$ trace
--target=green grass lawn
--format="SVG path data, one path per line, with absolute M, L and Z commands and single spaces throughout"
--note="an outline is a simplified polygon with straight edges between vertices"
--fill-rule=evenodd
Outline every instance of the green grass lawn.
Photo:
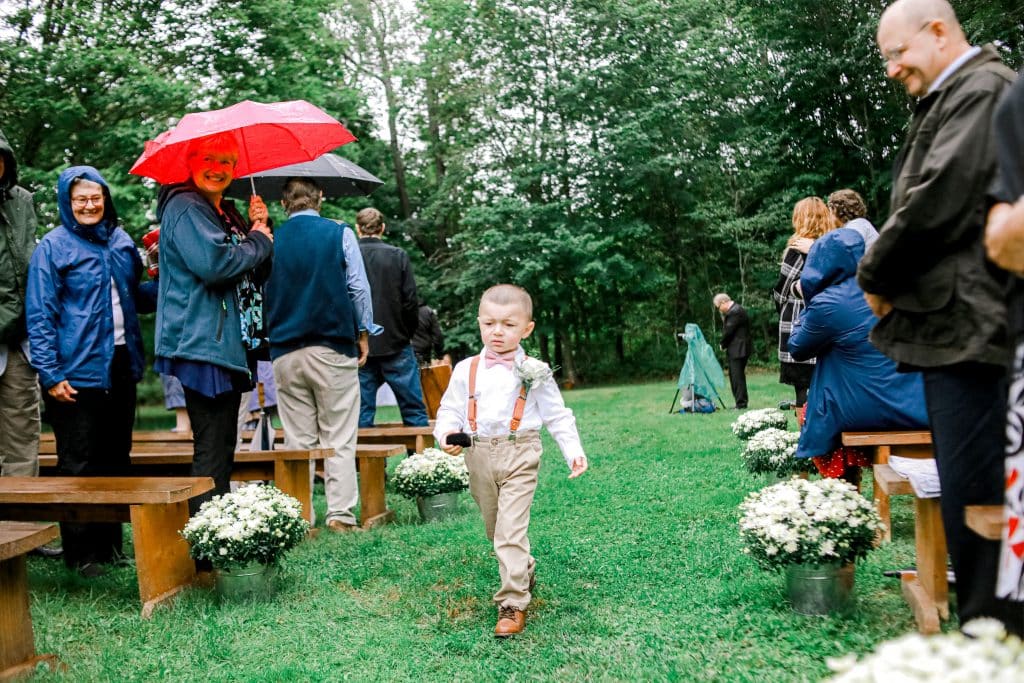
M 573 482 L 554 443 L 545 435 L 545 454 L 530 532 L 539 583 L 524 635 L 502 642 L 491 636 L 496 614 L 490 598 L 497 585 L 497 566 L 470 497 L 463 493 L 463 515 L 428 525 L 418 523 L 414 503 L 389 494 L 398 523 L 365 533 L 340 535 L 323 532 L 288 555 L 277 595 L 267 601 L 222 606 L 208 589 L 192 589 L 147 621 L 140 620 L 134 569 L 125 566 L 91 582 L 70 573 L 58 562 L 31 557 L 29 571 L 37 650 L 58 655 L 68 666 L 66 674 L 41 674 L 36 680 L 110 681 L 127 680 L 277 681 L 284 680 L 425 681 L 622 680 L 814 681 L 827 674 L 824 657 L 869 650 L 881 640 L 913 630 L 912 614 L 900 596 L 899 581 L 882 577 L 882 570 L 911 565 L 913 529 L 909 501 L 893 498 L 894 541 L 857 565 L 857 610 L 846 619 L 797 616 L 786 605 L 782 576 L 763 572 L 741 553 L 736 508 L 747 492 L 765 484 L 741 470 L 738 441 L 728 429 L 736 410 L 704 415 L 668 414 L 672 383 L 582 389 L 565 395 L 575 412 L 592 469 Z M 793 395 L 771 373 L 751 377 L 751 407 L 768 407 Z

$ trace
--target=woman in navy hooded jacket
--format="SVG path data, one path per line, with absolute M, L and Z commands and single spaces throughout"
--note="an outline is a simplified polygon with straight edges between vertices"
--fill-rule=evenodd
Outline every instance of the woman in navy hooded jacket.
M 79 165 L 65 170 L 57 181 L 57 198 L 61 225 L 44 236 L 30 260 L 26 307 L 32 362 L 43 386 L 47 418 L 55 431 L 59 474 L 73 476 L 114 476 L 128 474 L 137 384 L 143 372 L 143 350 L 135 300 L 143 266 L 133 241 L 117 224 L 117 216 L 107 183 L 95 168 Z M 121 527 L 120 523 L 60 524 L 66 563 L 90 575 L 100 572 L 95 563 L 111 562 L 121 550 Z
M 800 282 L 806 307 L 797 322 L 789 339 L 789 352 L 797 360 L 818 357 L 808 397 L 806 417 L 795 456 L 804 458 L 828 455 L 840 445 L 842 431 L 928 428 L 928 422 L 921 376 L 917 373 L 899 373 L 894 361 L 886 357 L 869 342 L 868 335 L 877 320 L 871 311 L 856 280 L 857 266 L 865 251 L 864 238 L 852 228 L 839 228 L 820 237 L 810 249 Z

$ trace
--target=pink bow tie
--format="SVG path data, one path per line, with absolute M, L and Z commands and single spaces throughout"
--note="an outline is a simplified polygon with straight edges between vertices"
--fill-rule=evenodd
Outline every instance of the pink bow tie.
M 490 350 L 486 350 L 484 358 L 485 362 L 485 367 L 489 368 L 495 365 L 502 365 L 511 371 L 514 366 L 515 352 L 511 352 L 507 354 L 498 354 Z

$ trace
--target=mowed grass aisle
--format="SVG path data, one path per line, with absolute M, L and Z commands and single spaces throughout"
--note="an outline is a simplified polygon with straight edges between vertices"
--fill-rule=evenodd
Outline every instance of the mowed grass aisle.
M 882 570 L 912 564 L 912 521 L 907 503 L 894 499 L 895 541 L 857 565 L 858 610 L 848 619 L 798 617 L 785 604 L 782 575 L 764 573 L 742 554 L 737 528 L 737 506 L 747 492 L 765 484 L 741 470 L 739 444 L 728 428 L 737 411 L 682 416 L 666 412 L 675 386 L 664 383 L 567 392 L 591 460 L 591 470 L 578 480 L 568 482 L 566 465 L 548 436 L 531 531 L 539 584 L 524 636 L 501 642 L 491 636 L 496 611 L 489 599 L 497 584 L 497 568 L 471 499 L 464 493 L 462 516 L 428 526 L 417 522 L 414 504 L 389 493 L 399 523 L 364 534 L 333 535 L 324 531 L 287 557 L 279 593 L 268 602 L 221 606 L 209 590 L 194 589 L 146 622 L 140 619 L 133 568 L 120 568 L 91 583 L 70 574 L 59 563 L 31 557 L 29 567 L 37 650 L 58 655 L 69 667 L 64 675 L 43 674 L 37 680 L 109 681 L 158 679 L 219 681 L 341 680 L 370 681 L 642 680 L 815 681 L 827 674 L 824 657 L 868 650 L 883 639 L 914 629 L 896 580 L 881 577 Z M 752 407 L 766 407 L 791 396 L 770 374 L 752 376 Z

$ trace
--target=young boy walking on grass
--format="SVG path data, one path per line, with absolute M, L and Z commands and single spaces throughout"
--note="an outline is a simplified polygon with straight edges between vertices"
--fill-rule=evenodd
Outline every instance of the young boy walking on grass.
M 463 451 L 460 440 L 467 444 L 465 458 L 470 478 L 470 491 L 481 512 L 488 538 L 492 540 L 498 561 L 501 586 L 493 598 L 499 607 L 495 637 L 506 637 L 522 632 L 525 626 L 525 613 L 535 584 L 534 565 L 527 534 L 542 450 L 539 429 L 546 425 L 571 469 L 570 479 L 580 476 L 589 468 L 571 410 L 566 407 L 548 365 L 527 356 L 518 343 L 533 332 L 532 301 L 528 293 L 517 285 L 501 284 L 486 290 L 480 301 L 478 319 L 484 348 L 480 354 L 458 363 L 440 405 L 434 435 L 447 453 L 457 455 Z

